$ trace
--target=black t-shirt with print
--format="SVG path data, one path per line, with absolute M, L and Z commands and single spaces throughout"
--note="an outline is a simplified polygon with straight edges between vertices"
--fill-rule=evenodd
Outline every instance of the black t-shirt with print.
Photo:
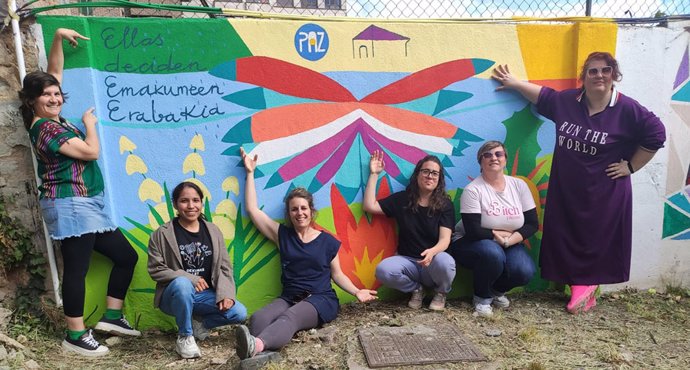
M 212 286 L 211 272 L 213 263 L 213 250 L 209 232 L 204 222 L 200 221 L 200 228 L 198 232 L 190 232 L 180 225 L 177 217 L 173 222 L 175 235 L 182 260 L 183 268 L 188 273 L 202 277 L 208 284 L 210 289 Z

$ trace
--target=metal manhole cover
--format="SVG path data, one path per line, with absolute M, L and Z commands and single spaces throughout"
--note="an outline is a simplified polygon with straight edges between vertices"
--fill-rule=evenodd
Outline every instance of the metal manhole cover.
M 454 326 L 450 324 L 439 324 L 431 327 L 423 325 L 404 327 L 377 327 L 358 330 L 358 336 L 366 357 L 368 365 L 372 368 L 402 365 L 418 365 L 434 363 L 469 361 L 482 361 L 486 360 L 483 354 Z

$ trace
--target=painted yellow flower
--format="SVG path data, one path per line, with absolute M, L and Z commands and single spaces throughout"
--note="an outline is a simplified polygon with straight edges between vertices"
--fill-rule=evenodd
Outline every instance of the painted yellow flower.
M 190 143 L 189 148 L 194 150 L 205 151 L 205 145 L 202 137 L 200 134 L 196 134 L 192 139 Z
M 233 176 L 228 176 L 230 177 L 225 178 L 221 185 L 222 190 L 225 192 L 231 192 L 238 196 L 239 192 L 239 185 L 237 177 Z
M 215 209 L 215 213 L 218 214 L 224 215 L 228 217 L 233 220 L 236 218 L 237 212 L 237 206 L 233 201 L 228 199 L 224 199 L 217 205 Z
M 153 207 L 161 217 L 164 223 L 170 221 L 170 218 L 168 213 L 167 204 L 164 202 L 158 204 Z M 154 230 L 161 226 L 158 222 L 150 210 L 148 216 L 148 217 L 151 228 Z
M 195 178 L 190 178 L 185 180 L 186 181 L 191 182 L 199 186 L 203 193 L 204 197 L 204 202 L 207 198 L 210 202 L 212 198 L 211 194 L 205 184 L 202 183 L 199 179 Z
M 220 228 L 223 235 L 224 239 L 229 240 L 234 239 L 235 230 L 235 226 L 234 222 L 230 219 L 222 215 L 213 215 L 213 223 Z
M 148 169 L 142 158 L 138 156 L 133 154 L 129 154 L 126 159 L 125 169 L 128 175 L 135 173 L 147 174 Z
M 197 153 L 190 153 L 185 159 L 183 163 L 183 173 L 187 173 L 191 171 L 194 171 L 196 175 L 205 175 L 205 168 L 202 157 Z
M 119 142 L 119 148 L 120 154 L 122 154 L 127 151 L 127 152 L 131 152 L 135 150 L 137 147 L 134 143 L 125 136 L 124 135 L 120 137 Z
M 140 201 L 144 202 L 147 200 L 151 200 L 155 202 L 161 202 L 164 192 L 160 184 L 149 178 L 145 178 L 142 182 L 139 187 L 138 194 Z

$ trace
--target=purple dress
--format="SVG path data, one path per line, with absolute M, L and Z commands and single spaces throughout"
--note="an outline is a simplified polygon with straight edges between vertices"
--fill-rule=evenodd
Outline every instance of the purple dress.
M 632 188 L 629 176 L 613 180 L 607 176 L 605 170 L 609 164 L 630 159 L 639 146 L 654 151 L 662 147 L 665 140 L 665 129 L 659 118 L 632 99 L 621 94 L 614 88 L 610 104 L 601 112 L 590 117 L 582 89 L 575 89 L 559 92 L 544 86 L 540 92 L 537 104 L 538 112 L 556 124 L 556 139 L 546 205 L 540 261 L 543 278 L 567 284 L 588 285 L 617 283 L 629 280 L 632 231 Z

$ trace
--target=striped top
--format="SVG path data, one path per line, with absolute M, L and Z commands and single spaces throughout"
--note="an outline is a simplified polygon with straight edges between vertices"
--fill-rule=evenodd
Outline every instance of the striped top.
M 38 187 L 43 198 L 91 197 L 104 191 L 104 182 L 100 169 L 96 161 L 86 161 L 66 156 L 58 152 L 59 148 L 70 139 L 76 137 L 84 140 L 85 136 L 81 131 L 67 120 L 60 118 L 60 122 L 49 119 L 41 119 L 35 122 L 29 131 L 29 136 L 37 156 L 38 168 L 38 174 L 43 183 Z

